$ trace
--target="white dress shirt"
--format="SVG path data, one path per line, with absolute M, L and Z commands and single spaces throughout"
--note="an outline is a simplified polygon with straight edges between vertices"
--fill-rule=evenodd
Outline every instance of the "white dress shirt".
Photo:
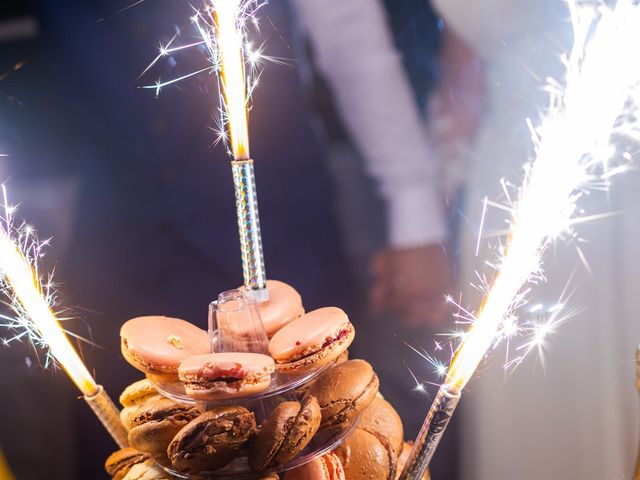
M 368 171 L 379 184 L 388 206 L 389 239 L 392 246 L 402 248 L 438 243 L 446 238 L 446 230 L 436 185 L 437 166 L 428 146 L 424 128 L 400 55 L 395 47 L 383 6 L 379 0 L 294 0 L 294 4 L 309 35 L 316 64 L 331 88 L 340 114 L 359 151 L 364 157 Z

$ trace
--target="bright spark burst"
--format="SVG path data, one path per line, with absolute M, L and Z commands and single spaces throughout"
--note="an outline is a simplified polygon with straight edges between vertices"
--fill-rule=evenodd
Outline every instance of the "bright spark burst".
M 265 61 L 280 61 L 264 54 L 264 45 L 255 46 L 250 39 L 250 31 L 259 29 L 257 13 L 267 2 L 263 0 L 207 0 L 201 9 L 195 9 L 190 21 L 197 31 L 199 40 L 183 45 L 173 46 L 180 33 L 176 33 L 166 45 L 160 45 L 157 57 L 144 69 L 139 78 L 147 74 L 159 60 L 180 51 L 196 47 L 205 47 L 209 62 L 208 66 L 165 81 L 159 80 L 150 85 L 145 85 L 140 88 L 153 89 L 158 96 L 162 88 L 204 72 L 215 75 L 218 89 L 219 103 L 218 116 L 214 130 L 216 134 L 216 143 L 222 141 L 229 149 L 235 159 L 249 159 L 248 115 L 250 98 L 259 81 L 261 68 Z
M 34 229 L 25 223 L 15 226 L 14 221 L 15 206 L 9 204 L 5 187 L 3 184 L 0 188 L 3 203 L 0 207 L 4 214 L 0 216 L 0 294 L 7 299 L 3 303 L 12 311 L 14 315 L 0 315 L 0 327 L 8 329 L 14 335 L 1 340 L 6 346 L 16 341 L 26 340 L 47 351 L 45 366 L 54 359 L 62 366 L 80 390 L 86 395 L 93 395 L 97 390 L 97 385 L 70 342 L 62 327 L 55 311 L 56 303 L 56 290 L 51 275 L 41 279 L 38 265 L 44 255 L 43 249 L 48 245 L 49 240 L 39 241 Z
M 445 386 L 459 390 L 463 389 L 486 354 L 503 340 L 509 341 L 517 335 L 526 335 L 529 340 L 516 348 L 518 355 L 505 363 L 506 368 L 519 364 L 528 353 L 537 351 L 542 354 L 547 340 L 559 324 L 577 312 L 566 312 L 563 301 L 549 309 L 539 306 L 530 307 L 530 315 L 544 314 L 546 318 L 519 322 L 516 313 L 528 302 L 532 285 L 544 281 L 543 263 L 544 253 L 552 242 L 565 236 L 574 237 L 572 226 L 584 221 L 584 215 L 577 205 L 581 197 L 590 190 L 608 189 L 610 178 L 627 170 L 627 165 L 611 165 L 616 156 L 628 161 L 633 155 L 629 152 L 617 152 L 616 141 L 622 138 L 638 138 L 637 103 L 640 64 L 637 60 L 637 47 L 640 43 L 640 8 L 630 0 L 619 0 L 614 8 L 586 6 L 573 8 L 575 44 L 566 61 L 567 68 L 564 89 L 555 82 L 549 82 L 551 106 L 540 127 L 532 131 L 536 148 L 533 160 L 525 166 L 525 179 L 515 195 L 516 201 L 505 204 L 487 203 L 508 211 L 511 217 L 507 241 L 499 250 L 500 258 L 494 263 L 486 263 L 495 273 L 490 283 L 480 274 L 481 288 L 488 290 L 477 313 L 466 311 L 459 306 L 458 322 L 469 325 L 468 331 L 460 335 L 461 339 L 448 371 Z M 508 193 L 509 184 L 503 181 L 503 186 Z

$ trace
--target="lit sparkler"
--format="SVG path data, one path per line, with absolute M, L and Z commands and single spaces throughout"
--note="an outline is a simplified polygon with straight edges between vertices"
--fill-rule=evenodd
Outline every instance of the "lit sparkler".
M 640 42 L 640 8 L 630 0 L 619 0 L 614 8 L 573 8 L 575 44 L 568 57 L 565 87 L 552 89 L 552 104 L 549 113 L 535 133 L 536 153 L 534 159 L 525 169 L 525 177 L 515 205 L 508 207 L 511 213 L 511 224 L 506 245 L 496 266 L 497 270 L 477 314 L 468 314 L 472 321 L 469 329 L 464 335 L 452 361 L 445 381 L 441 386 L 414 445 L 411 455 L 400 478 L 404 480 L 421 478 L 457 405 L 462 391 L 483 359 L 501 337 L 519 329 L 514 322 L 516 310 L 525 303 L 529 292 L 528 284 L 543 279 L 543 256 L 549 245 L 574 224 L 585 220 L 578 217 L 577 203 L 584 191 L 591 187 L 606 187 L 612 175 L 623 172 L 625 168 L 610 168 L 609 164 L 616 151 L 611 145 L 612 135 L 634 133 L 637 88 L 640 81 L 640 64 L 637 60 L 636 49 Z M 529 351 L 542 344 L 555 325 L 547 322 L 533 326 L 533 339 L 522 348 Z M 596 30 L 591 30 L 596 19 Z
M 202 22 L 203 14 L 199 13 L 194 17 L 194 21 L 217 66 L 222 94 L 223 122 L 228 128 L 233 158 L 232 166 L 238 226 L 241 246 L 244 283 L 247 294 L 258 301 L 268 300 L 268 295 L 258 209 L 255 178 L 253 162 L 250 158 L 248 124 L 247 101 L 255 84 L 247 81 L 245 66 L 247 59 L 245 48 L 247 44 L 244 24 L 248 17 L 245 12 L 263 5 L 252 0 L 210 0 L 210 7 L 206 10 L 213 22 Z
M 121 448 L 127 445 L 126 433 L 119 419 L 119 412 L 101 385 L 98 385 L 84 364 L 65 333 L 54 311 L 55 293 L 50 279 L 42 284 L 38 271 L 37 264 L 42 255 L 42 247 L 48 242 L 40 243 L 31 227 L 25 224 L 18 227 L 13 226 L 13 214 L 15 207 L 9 206 L 4 185 L 2 185 L 5 215 L 0 224 L 0 292 L 8 298 L 7 304 L 14 313 L 14 317 L 3 316 L 4 326 L 17 333 L 12 339 L 5 339 L 5 343 L 26 338 L 38 346 L 47 348 L 47 356 L 54 359 L 68 374 L 94 412 Z
M 258 301 L 267 301 L 268 295 L 257 200 L 254 166 L 250 156 L 248 121 L 249 99 L 258 82 L 260 65 L 266 58 L 262 46 L 255 48 L 249 39 L 248 26 L 258 27 L 256 12 L 268 2 L 264 0 L 207 0 L 204 8 L 195 11 L 191 19 L 200 36 L 200 40 L 185 45 L 173 46 L 178 33 L 165 45 L 161 45 L 158 56 L 146 67 L 141 76 L 145 74 L 162 58 L 174 52 L 203 45 L 209 53 L 210 66 L 164 82 L 159 80 L 155 84 L 142 87 L 154 89 L 158 95 L 162 88 L 203 72 L 215 73 L 217 80 L 220 108 L 220 116 L 217 127 L 217 139 L 230 146 L 238 226 L 241 246 L 244 286 L 248 295 Z

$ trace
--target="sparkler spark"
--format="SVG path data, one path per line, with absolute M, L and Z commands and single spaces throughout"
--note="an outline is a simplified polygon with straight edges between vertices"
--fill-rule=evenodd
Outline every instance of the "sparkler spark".
M 581 7 L 573 10 L 575 44 L 566 61 L 567 68 L 565 87 L 550 86 L 551 108 L 538 129 L 532 131 L 536 149 L 535 157 L 525 168 L 525 177 L 514 204 L 501 205 L 512 214 L 508 238 L 498 261 L 494 264 L 496 272 L 478 312 L 472 316 L 470 328 L 464 337 L 450 365 L 445 385 L 458 391 L 463 389 L 488 351 L 501 339 L 509 339 L 523 331 L 533 337 L 517 349 L 525 354 L 541 346 L 560 320 L 565 318 L 561 308 L 554 309 L 546 322 L 525 326 L 518 325 L 516 311 L 527 302 L 532 284 L 543 280 L 543 258 L 548 246 L 555 240 L 571 231 L 572 226 L 581 220 L 577 202 L 588 190 L 606 188 L 611 177 L 627 170 L 626 165 L 610 167 L 617 148 L 611 143 L 615 137 L 637 133 L 635 98 L 640 80 L 640 62 L 636 61 L 635 50 L 640 41 L 640 9 L 629 0 L 620 0 L 612 10 L 603 6 L 596 9 Z M 596 31 L 592 30 L 594 19 L 597 23 Z
M 140 74 L 139 78 L 148 73 L 159 60 L 177 52 L 195 47 L 204 47 L 208 54 L 209 66 L 163 81 L 159 80 L 153 84 L 140 87 L 155 90 L 158 96 L 163 87 L 176 83 L 190 77 L 206 72 L 216 77 L 220 107 L 216 128 L 217 140 L 230 145 L 230 151 L 234 158 L 240 160 L 249 158 L 248 112 L 251 96 L 258 83 L 262 64 L 267 60 L 277 62 L 278 60 L 264 54 L 264 45 L 254 46 L 249 37 L 249 28 L 258 29 L 257 12 L 268 2 L 264 0 L 206 0 L 204 7 L 194 11 L 191 21 L 198 34 L 198 40 L 187 44 L 172 46 L 180 33 L 176 33 L 166 45 L 160 45 L 158 55 Z
M 530 341 L 517 349 L 523 354 L 511 362 L 518 365 L 529 351 L 538 349 L 542 354 L 547 337 L 570 313 L 563 313 L 563 302 L 547 311 L 550 315 L 546 321 L 520 325 L 516 323 L 516 312 L 527 302 L 533 284 L 543 280 L 543 255 L 553 241 L 568 233 L 582 212 L 577 206 L 579 199 L 591 189 L 608 188 L 611 173 L 625 170 L 609 166 L 616 154 L 615 141 L 620 137 L 640 138 L 638 121 L 640 69 L 636 51 L 640 41 L 640 8 L 631 0 L 619 0 L 612 9 L 603 5 L 595 8 L 585 2 L 578 10 L 573 4 L 574 45 L 567 59 L 565 87 L 550 81 L 551 106 L 540 127 L 532 131 L 536 148 L 533 160 L 525 166 L 525 177 L 514 205 L 505 205 L 512 215 L 506 244 L 499 250 L 500 257 L 496 263 L 486 263 L 496 271 L 477 314 L 470 315 L 461 308 L 460 319 L 472 322 L 452 360 L 445 380 L 438 391 L 399 479 L 406 480 L 421 478 L 428 466 L 461 397 L 461 393 L 486 355 L 502 339 L 508 340 L 520 330 L 528 330 L 531 335 Z M 630 158 L 631 154 L 619 156 Z
M 48 240 L 39 242 L 32 227 L 26 224 L 15 227 L 13 221 L 15 206 L 9 205 L 5 186 L 1 185 L 4 215 L 0 219 L 0 293 L 7 298 L 6 305 L 14 312 L 14 316 L 4 315 L 0 317 L 0 326 L 16 332 L 12 338 L 2 339 L 5 344 L 25 338 L 39 346 L 48 350 L 48 358 L 54 358 L 64 369 L 81 392 L 87 396 L 93 396 L 99 391 L 98 386 L 67 337 L 54 310 L 55 302 L 55 291 L 51 276 L 41 282 L 38 265 L 43 255 L 43 247 L 48 244 Z

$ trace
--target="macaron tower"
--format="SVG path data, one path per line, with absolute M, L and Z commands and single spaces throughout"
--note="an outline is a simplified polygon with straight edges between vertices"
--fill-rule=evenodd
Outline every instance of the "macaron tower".
M 121 347 L 123 359 L 146 376 L 125 389 L 120 398 L 122 404 L 121 419 L 129 434 L 130 448 L 116 452 L 107 460 L 106 469 L 112 478 L 285 479 L 331 480 L 370 479 L 394 479 L 399 467 L 399 457 L 404 447 L 401 421 L 393 408 L 379 396 L 379 380 L 370 364 L 363 360 L 348 360 L 348 348 L 355 339 L 355 329 L 344 311 L 334 306 L 305 312 L 300 294 L 291 286 L 279 281 L 268 280 L 269 301 L 256 304 L 239 289 L 221 294 L 224 305 L 213 303 L 216 321 L 210 321 L 208 331 L 182 319 L 160 316 L 137 317 L 124 323 L 121 329 Z

